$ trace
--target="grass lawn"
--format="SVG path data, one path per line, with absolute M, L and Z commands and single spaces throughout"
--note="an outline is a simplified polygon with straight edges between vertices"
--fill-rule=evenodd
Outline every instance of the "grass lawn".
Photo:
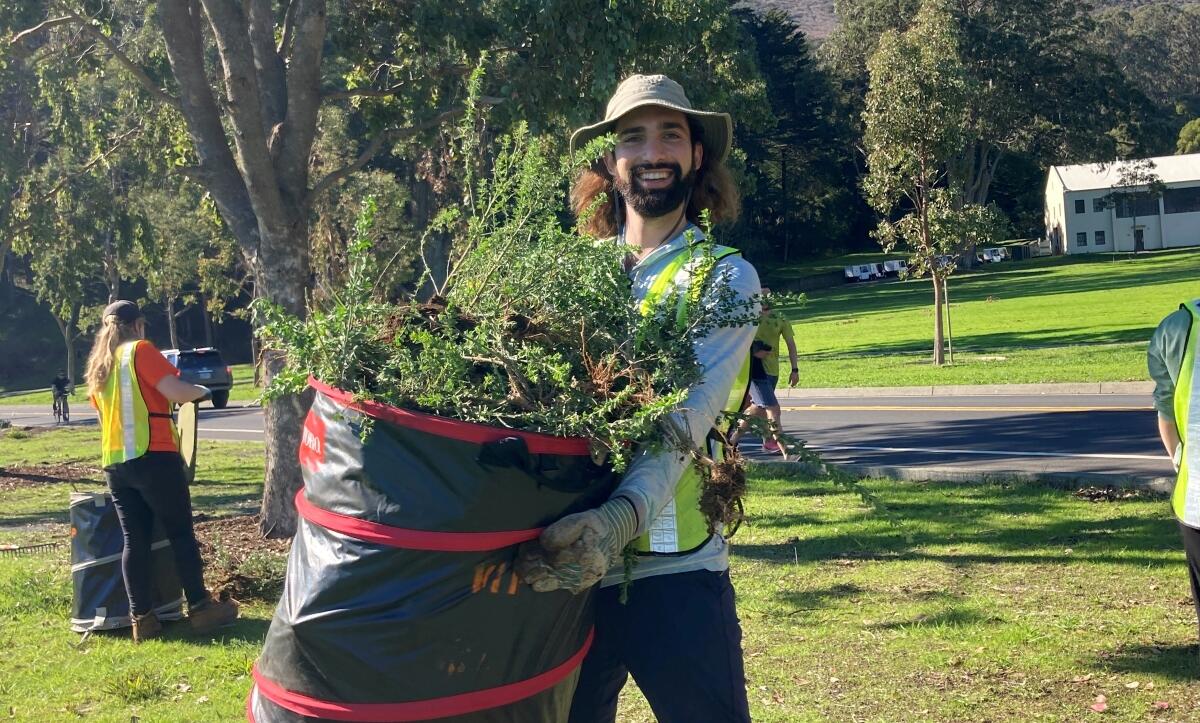
M 230 393 L 230 402 L 251 402 L 259 397 L 261 389 L 253 385 L 253 364 L 237 364 L 230 367 L 235 381 Z M 53 399 L 50 391 L 37 391 L 24 394 L 0 397 L 0 406 L 25 405 L 45 405 L 47 409 L 51 408 Z M 79 406 L 88 407 L 86 385 L 81 379 L 77 385 L 75 394 L 69 399 L 73 409 Z M 0 387 L 0 392 L 5 391 Z
M 852 284 L 809 293 L 805 307 L 781 309 L 794 320 L 803 387 L 826 387 L 1113 381 L 1146 380 L 1145 345 L 1158 322 L 1183 301 L 1200 295 L 1200 250 L 1189 250 L 1118 256 L 1115 263 L 1110 255 L 1043 258 L 988 266 L 977 272 L 956 274 L 950 280 L 951 315 L 956 364 L 938 369 L 929 365 L 932 343 L 932 292 L 928 280 Z
M 1154 496 L 1100 493 L 1084 495 L 1033 484 L 987 485 L 869 481 L 864 483 L 904 523 L 897 528 L 828 481 L 759 473 L 751 477 L 750 520 L 736 536 L 731 569 L 738 592 L 752 712 L 756 721 L 1056 720 L 1185 721 L 1200 718 L 1200 660 L 1180 541 L 1165 500 Z M 265 602 L 248 604 L 243 620 L 214 639 L 197 639 L 175 626 L 164 639 L 136 647 L 118 636 L 95 636 L 79 648 L 66 623 L 71 595 L 67 560 L 45 557 L 0 557 L 0 644 L 7 652 L 5 675 L 0 677 L 0 713 L 20 720 L 225 721 L 241 719 L 249 675 L 273 608 Z M 194 494 L 198 512 L 227 512 L 255 499 L 261 466 L 255 445 L 222 443 L 202 451 L 211 462 Z M 36 465 L 93 464 L 87 433 L 61 429 L 19 440 L 0 436 L 0 468 L 10 471 Z M 0 523 L 13 535 L 31 520 L 58 522 L 70 484 L 44 481 L 36 495 L 0 495 Z M 654 719 L 632 685 L 622 697 L 620 721 L 643 723 Z M 1108 711 L 1101 716 L 1088 709 L 1103 694 Z

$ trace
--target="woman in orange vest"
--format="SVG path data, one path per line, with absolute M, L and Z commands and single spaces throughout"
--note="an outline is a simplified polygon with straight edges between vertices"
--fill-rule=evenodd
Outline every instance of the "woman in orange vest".
M 133 639 L 138 642 L 159 635 L 163 627 L 152 609 L 152 585 L 150 571 L 152 532 L 155 521 L 160 523 L 170 544 L 186 597 L 192 629 L 204 633 L 237 619 L 238 607 L 234 600 L 216 601 L 204 586 L 200 553 L 193 529 L 190 496 L 169 403 L 186 403 L 210 397 L 208 388 L 180 381 L 177 371 L 145 337 L 145 319 L 136 304 L 124 300 L 111 303 L 103 312 L 102 323 L 87 362 L 86 376 L 90 400 L 100 415 L 103 467 L 124 537 L 122 571 L 133 617 Z

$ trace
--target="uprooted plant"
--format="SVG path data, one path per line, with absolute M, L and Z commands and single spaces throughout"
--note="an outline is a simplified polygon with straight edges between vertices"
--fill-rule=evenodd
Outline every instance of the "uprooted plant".
M 664 424 L 702 374 L 693 351 L 693 342 L 717 327 L 754 323 L 758 316 L 752 300 L 739 299 L 720 276 L 711 257 L 696 258 L 697 282 L 687 289 L 665 295 L 647 313 L 632 302 L 630 284 L 623 265 L 627 251 L 612 241 L 591 238 L 576 227 L 565 227 L 565 187 L 572 177 L 611 147 L 612 139 L 598 139 L 573 158 L 554 159 L 550 144 L 519 125 L 496 145 L 488 173 L 477 172 L 476 118 L 471 111 L 460 128 L 462 155 L 467 165 L 463 206 L 439 213 L 431 231 L 454 236 L 446 270 L 425 266 L 428 297 L 385 298 L 375 283 L 377 269 L 367 238 L 375 206 L 369 198 L 364 204 L 355 241 L 349 246 L 346 284 L 320 303 L 310 299 L 307 319 L 300 320 L 273 306 L 258 303 L 265 345 L 286 353 L 287 366 L 271 380 L 266 397 L 303 390 L 309 375 L 368 400 L 472 422 L 565 436 L 586 437 L 620 471 L 639 447 L 665 444 Z M 690 296 L 683 315 L 677 316 L 681 293 Z

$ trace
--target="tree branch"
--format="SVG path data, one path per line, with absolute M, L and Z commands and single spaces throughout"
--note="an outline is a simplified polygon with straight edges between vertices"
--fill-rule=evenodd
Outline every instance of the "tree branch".
M 315 184 L 306 196 L 303 204 L 305 208 L 309 208 L 319 195 L 351 174 L 360 170 L 383 149 L 385 144 L 413 136 L 441 125 L 457 118 L 465 113 L 465 106 L 458 106 L 444 111 L 418 124 L 412 126 L 384 131 L 375 136 L 367 146 L 354 161 L 328 174 Z M 501 98 L 485 96 L 479 99 L 480 103 L 486 105 L 498 105 L 505 101 Z
M 20 46 L 26 39 L 30 38 L 44 30 L 48 30 L 61 25 L 75 22 L 75 19 L 70 16 L 63 16 L 61 17 L 49 19 L 33 27 L 15 34 L 9 41 L 10 46 Z M 16 52 L 25 52 L 17 47 Z
M 113 39 L 94 25 L 91 19 L 83 17 L 69 7 L 60 2 L 58 4 L 66 14 L 66 18 L 80 25 L 82 30 L 104 46 L 111 53 L 115 60 L 127 70 L 151 97 L 175 109 L 180 111 L 180 103 L 178 99 L 172 96 L 156 85 L 143 68 L 131 60 L 120 48 Z
M 134 127 L 119 136 L 110 147 L 97 155 L 73 173 L 66 175 L 47 191 L 31 201 L 31 205 L 39 205 L 49 201 L 71 181 L 83 175 L 117 151 L 130 136 L 140 132 L 142 128 Z M 9 240 L 32 225 L 32 221 L 27 220 L 7 230 L 6 235 Z
M 321 99 L 320 94 L 321 63 L 326 33 L 326 17 L 325 0 L 292 0 L 296 5 L 293 22 L 295 38 L 287 58 L 287 100 L 286 121 L 281 129 L 275 163 L 282 186 L 281 190 L 287 203 L 298 207 L 302 205 L 308 185 L 310 157 L 315 136 Z
M 298 0 L 290 0 L 285 11 L 280 39 L 276 51 L 281 58 L 288 52 L 294 30 L 295 9 L 298 4 Z
M 258 225 L 245 184 L 235 164 L 205 68 L 201 32 L 202 19 L 194 0 L 159 0 L 159 15 L 172 71 L 180 87 L 183 115 L 200 162 L 200 170 L 187 177 L 199 179 L 212 196 L 232 232 L 247 255 L 257 254 Z
M 267 131 L 264 127 L 264 108 L 249 35 L 249 20 L 243 12 L 243 4 L 234 0 L 200 0 L 213 32 L 224 76 L 224 83 L 229 102 L 228 110 L 233 129 L 233 137 L 239 169 L 260 227 L 282 234 L 287 225 L 276 173 L 267 146 Z

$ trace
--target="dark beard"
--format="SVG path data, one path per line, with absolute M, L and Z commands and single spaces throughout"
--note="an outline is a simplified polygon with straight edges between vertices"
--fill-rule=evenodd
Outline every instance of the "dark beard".
M 646 218 L 656 218 L 661 217 L 677 209 L 687 198 L 694 185 L 695 179 L 695 169 L 683 176 L 679 165 L 674 163 L 653 165 L 647 164 L 637 166 L 631 169 L 629 183 L 614 177 L 614 184 L 617 191 L 637 214 Z M 673 171 L 675 181 L 668 188 L 652 191 L 645 189 L 637 179 L 636 174 L 642 171 L 658 169 Z

